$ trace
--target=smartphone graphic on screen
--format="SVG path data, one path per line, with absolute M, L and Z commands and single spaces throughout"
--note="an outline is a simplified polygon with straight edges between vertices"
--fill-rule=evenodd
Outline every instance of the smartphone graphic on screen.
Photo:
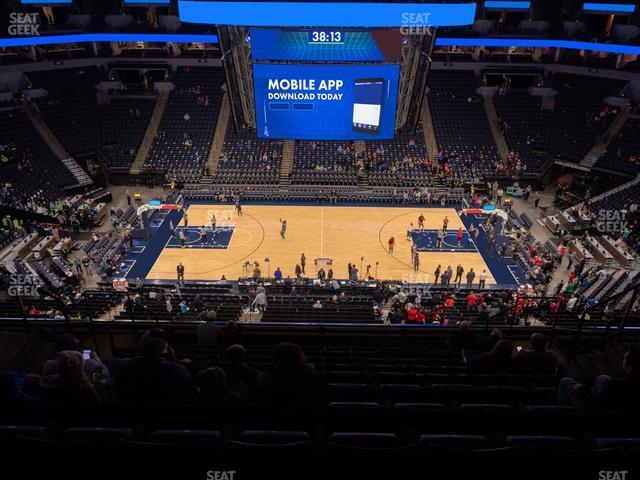
M 355 80 L 355 85 L 353 115 L 353 130 L 366 133 L 377 134 L 380 128 L 385 82 L 384 78 L 362 78 Z

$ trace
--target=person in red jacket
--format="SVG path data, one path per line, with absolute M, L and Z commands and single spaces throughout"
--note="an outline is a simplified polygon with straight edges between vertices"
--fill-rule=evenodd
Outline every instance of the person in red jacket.
M 463 235 L 463 229 L 461 228 L 460 227 L 457 233 L 457 246 L 461 246 L 461 243 Z
M 388 252 L 389 254 L 393 254 L 395 244 L 395 240 L 393 236 L 391 236 L 388 241 Z
M 477 298 L 473 291 L 472 291 L 467 295 L 466 300 L 466 304 L 468 309 L 475 307 L 477 302 Z
M 418 310 L 414 307 L 412 307 L 412 308 L 406 311 L 407 317 L 407 323 L 417 323 L 417 318 Z

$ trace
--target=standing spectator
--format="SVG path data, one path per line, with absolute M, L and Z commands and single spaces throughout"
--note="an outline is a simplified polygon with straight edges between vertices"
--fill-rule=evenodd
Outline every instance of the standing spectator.
M 184 280 L 184 274 L 185 270 L 183 264 L 180 262 L 177 266 L 177 278 L 178 282 L 183 282 Z
M 437 284 L 439 278 L 441 273 L 441 265 L 439 264 L 434 272 L 434 284 Z
M 466 276 L 466 288 L 470 289 L 471 287 L 472 289 L 473 282 L 475 278 L 475 274 L 476 275 L 472 267 L 470 269 Z
M 256 290 L 256 296 L 251 304 L 251 309 L 253 312 L 257 308 L 262 315 L 265 311 L 267 306 L 267 300 L 265 288 L 263 286 L 259 286 Z
M 486 271 L 487 270 L 483 269 L 479 276 L 479 287 L 480 289 L 484 289 L 486 284 L 487 276 L 488 276 Z
M 464 273 L 464 269 L 459 263 L 456 268 L 456 272 L 455 277 L 453 281 L 454 284 L 458 283 L 458 287 L 460 285 L 463 273 Z
M 217 345 L 222 329 L 223 328 L 215 323 L 217 315 L 213 308 L 208 308 L 198 315 L 198 320 L 205 322 L 200 324 L 196 328 L 197 337 L 199 346 L 211 347 Z

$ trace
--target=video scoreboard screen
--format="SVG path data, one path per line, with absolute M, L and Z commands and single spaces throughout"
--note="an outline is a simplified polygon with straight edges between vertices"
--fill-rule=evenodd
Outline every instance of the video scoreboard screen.
M 398 64 L 359 65 L 331 64 L 314 65 L 272 64 L 254 64 L 253 68 L 256 114 L 257 136 L 263 138 L 310 140 L 372 140 L 393 138 L 394 133 L 399 71 Z
M 253 61 L 317 61 L 340 62 L 375 61 L 397 62 L 401 61 L 402 45 L 402 38 L 398 29 L 376 30 L 340 30 L 336 29 L 292 30 L 264 29 L 255 28 L 250 30 L 249 35 Z

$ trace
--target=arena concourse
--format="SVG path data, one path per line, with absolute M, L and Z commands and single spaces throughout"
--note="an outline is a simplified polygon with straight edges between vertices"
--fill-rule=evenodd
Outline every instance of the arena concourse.
M 640 7 L 632 0 L 596 4 L 574 0 L 405 2 L 270 2 L 202 0 L 24 1 L 6 1 L 0 44 L 0 470 L 5 478 L 179 479 L 484 478 L 631 480 L 640 477 L 640 210 Z

